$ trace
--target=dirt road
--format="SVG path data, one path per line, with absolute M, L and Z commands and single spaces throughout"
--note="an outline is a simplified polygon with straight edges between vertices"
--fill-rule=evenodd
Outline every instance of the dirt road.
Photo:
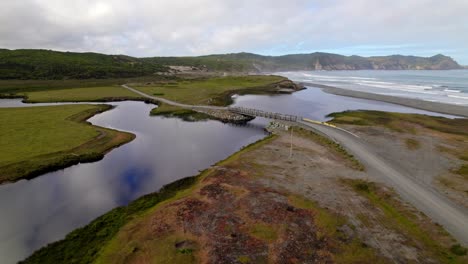
M 370 175 L 380 178 L 387 182 L 405 199 L 441 225 L 464 245 L 468 245 L 468 212 L 463 208 L 455 204 L 447 198 L 429 187 L 416 182 L 409 177 L 402 174 L 397 169 L 392 167 L 376 154 L 367 147 L 364 141 L 354 136 L 334 128 L 302 121 L 299 122 L 302 127 L 317 130 L 337 141 L 350 152 L 358 158 L 366 167 Z

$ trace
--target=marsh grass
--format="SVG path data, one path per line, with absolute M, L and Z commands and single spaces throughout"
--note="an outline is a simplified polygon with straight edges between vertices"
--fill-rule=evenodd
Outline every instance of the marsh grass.
M 157 107 L 151 110 L 150 115 L 155 116 L 161 116 L 171 118 L 179 118 L 185 121 L 189 122 L 202 121 L 206 120 L 213 119 L 212 117 L 206 114 L 187 109 L 162 103 L 159 103 Z
M 108 110 L 113 107 L 106 105 L 63 105 L 59 106 L 33 107 L 29 108 L 8 108 L 0 109 L 1 136 L 0 141 L 0 170 L 0 182 L 15 181 L 22 178 L 31 178 L 44 173 L 64 168 L 82 162 L 91 162 L 101 159 L 108 150 L 133 140 L 134 135 L 127 133 L 101 127 L 93 126 L 85 120 L 94 115 Z
M 377 111 L 361 110 L 359 111 L 347 111 L 329 114 L 328 117 L 333 117 L 331 123 L 338 124 L 344 124 L 364 126 L 372 126 L 377 125 L 382 126 L 397 132 L 406 132 L 412 134 L 418 133 L 414 126 L 417 125 L 440 132 L 459 135 L 468 135 L 468 119 L 461 118 L 451 119 L 440 117 L 417 114 L 408 114 Z
M 260 76 L 236 76 L 198 79 L 190 80 L 180 80 L 176 82 L 166 83 L 162 83 L 147 85 L 140 85 L 134 86 L 139 90 L 148 94 L 162 94 L 162 97 L 182 103 L 197 105 L 212 105 L 225 106 L 231 104 L 232 100 L 231 96 L 234 94 L 268 94 L 276 91 L 276 83 L 286 80 L 283 76 Z
M 23 94 L 27 99 L 25 101 L 30 103 L 53 102 L 75 102 L 108 101 L 112 101 L 127 100 L 138 99 L 142 97 L 120 86 L 104 86 L 102 87 L 91 87 L 83 88 L 63 89 L 47 91 L 27 92 Z

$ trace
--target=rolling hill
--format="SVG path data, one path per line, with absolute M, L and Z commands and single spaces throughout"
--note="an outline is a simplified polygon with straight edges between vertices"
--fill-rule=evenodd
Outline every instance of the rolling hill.
M 249 53 L 238 53 L 200 56 L 196 57 L 160 57 L 138 58 L 122 55 L 109 55 L 94 53 L 85 53 L 63 52 L 47 50 L 12 50 L 0 49 L 0 79 L 94 79 L 121 78 L 146 76 L 169 71 L 169 66 L 190 66 L 204 69 L 208 71 L 215 72 L 257 73 L 266 72 L 308 70 L 363 70 L 367 69 L 380 70 L 439 70 L 460 69 L 464 68 L 451 58 L 440 54 L 432 57 L 422 57 L 397 55 L 372 57 L 349 56 L 327 53 L 296 54 L 280 56 L 265 56 Z
M 204 65 L 210 70 L 224 70 L 244 72 L 267 72 L 286 71 L 309 70 L 438 70 L 461 69 L 462 67 L 450 57 L 439 54 L 432 57 L 422 57 L 397 55 L 372 57 L 350 56 L 346 56 L 328 53 L 316 53 L 307 54 L 296 54 L 280 56 L 265 56 L 249 53 L 238 53 L 219 55 L 213 55 L 194 57 L 163 57 L 145 58 L 144 60 L 150 61 L 166 65 L 186 65 L 199 67 Z
M 112 78 L 123 78 L 150 75 L 157 71 L 167 71 L 167 67 L 161 65 L 150 61 L 143 61 L 140 59 L 122 55 L 107 55 L 95 53 L 81 53 L 63 52 L 44 50 L 0 50 L 0 79 L 88 79 L 93 78 L 97 79 Z

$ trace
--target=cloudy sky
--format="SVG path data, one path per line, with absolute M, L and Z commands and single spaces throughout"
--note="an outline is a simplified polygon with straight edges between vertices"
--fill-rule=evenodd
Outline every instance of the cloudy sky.
M 290 53 L 305 53 L 317 51 L 333 52 L 348 55 L 372 55 L 409 54 L 429 56 L 439 53 L 450 55 L 461 63 L 468 65 L 468 0 L 284 0 L 66 0 L 0 0 L 0 47 L 12 49 L 23 48 L 38 48 L 74 51 L 91 51 L 112 54 L 126 54 L 139 57 L 148 56 L 196 55 L 245 51 L 269 55 L 278 55 Z

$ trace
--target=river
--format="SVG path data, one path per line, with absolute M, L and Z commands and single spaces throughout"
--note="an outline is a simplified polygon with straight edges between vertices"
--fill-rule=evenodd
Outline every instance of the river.
M 200 171 L 236 152 L 242 147 L 258 140 L 265 136 L 263 127 L 268 122 L 263 119 L 256 119 L 245 126 L 234 126 L 216 121 L 188 122 L 173 118 L 151 117 L 148 112 L 155 106 L 139 102 L 110 103 L 117 108 L 92 117 L 89 121 L 96 125 L 132 132 L 137 135 L 135 140 L 108 153 L 103 160 L 94 163 L 80 164 L 59 171 L 46 174 L 31 180 L 22 180 L 15 183 L 0 186 L 0 263 L 14 263 L 26 257 L 35 250 L 49 243 L 60 239 L 75 228 L 85 225 L 98 216 L 118 206 L 127 204 L 131 201 L 145 194 L 156 191 L 164 185 L 184 177 L 195 175 Z M 443 115 L 392 104 L 327 94 L 316 88 L 312 88 L 289 95 L 267 96 L 246 95 L 236 98 L 235 105 L 253 107 L 264 110 L 295 114 L 320 120 L 327 120 L 326 115 L 332 112 L 355 109 L 364 109 Z M 34 105 L 23 104 L 18 100 L 0 100 L 0 107 L 29 107 Z

